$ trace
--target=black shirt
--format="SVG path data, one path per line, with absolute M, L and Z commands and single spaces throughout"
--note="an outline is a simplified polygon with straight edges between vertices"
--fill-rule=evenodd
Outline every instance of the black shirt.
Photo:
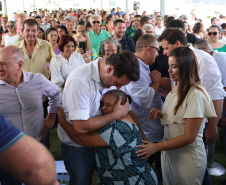
M 140 29 L 136 29 L 138 30 L 136 31 L 134 36 L 133 39 L 133 40 L 136 46 L 136 43 L 140 36 L 142 36 L 142 31 Z
M 168 57 L 165 55 L 163 55 L 163 49 L 161 45 L 160 47 L 159 54 L 160 55 L 156 57 L 155 61 L 156 62 L 151 65 L 150 66 L 150 71 L 153 71 L 154 69 L 158 70 L 161 74 L 162 77 L 168 77 L 169 79 L 168 67 L 169 69 L 168 61 Z
M 188 33 L 187 34 L 187 38 L 186 36 L 188 43 L 191 43 L 193 45 L 199 40 L 194 34 Z
M 127 37 L 123 36 L 123 37 L 119 42 L 121 43 L 122 49 L 123 50 L 127 50 L 133 52 L 134 54 L 136 50 L 135 45 L 133 40 Z

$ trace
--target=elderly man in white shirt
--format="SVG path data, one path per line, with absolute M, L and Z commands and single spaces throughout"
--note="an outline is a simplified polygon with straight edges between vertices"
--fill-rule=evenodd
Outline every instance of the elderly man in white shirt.
M 81 146 L 71 139 L 74 134 L 85 134 L 94 131 L 115 120 L 120 118 L 128 113 L 128 102 L 124 105 L 117 104 L 112 113 L 101 116 L 100 105 L 100 100 L 103 93 L 104 89 L 112 86 L 116 86 L 116 88 L 120 88 L 124 85 L 126 85 L 132 81 L 136 81 L 140 78 L 139 62 L 133 53 L 128 51 L 124 51 L 119 54 L 112 55 L 107 59 L 99 58 L 92 62 L 81 66 L 74 70 L 68 77 L 64 88 L 62 104 L 65 112 L 67 121 L 73 124 L 61 125 L 58 129 L 58 133 L 59 137 L 62 142 L 62 151 L 65 165 L 70 175 L 70 184 L 77 185 L 87 185 L 92 183 L 92 176 L 95 166 L 95 153 L 93 148 Z

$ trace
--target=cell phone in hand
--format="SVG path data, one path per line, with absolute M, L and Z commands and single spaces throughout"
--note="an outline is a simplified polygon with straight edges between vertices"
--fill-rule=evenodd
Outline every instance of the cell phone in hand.
M 79 42 L 79 48 L 82 48 L 84 52 L 85 53 L 86 53 L 85 44 L 85 42 Z

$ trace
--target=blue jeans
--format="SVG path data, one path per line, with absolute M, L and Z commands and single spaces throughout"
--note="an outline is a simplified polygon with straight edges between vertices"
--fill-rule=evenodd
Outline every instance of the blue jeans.
M 92 176 L 94 171 L 96 167 L 95 154 L 95 149 L 90 147 L 76 147 L 72 146 L 62 143 L 61 146 L 64 162 L 66 169 L 68 172 L 70 176 L 70 180 L 69 184 L 72 185 L 91 185 L 92 183 Z

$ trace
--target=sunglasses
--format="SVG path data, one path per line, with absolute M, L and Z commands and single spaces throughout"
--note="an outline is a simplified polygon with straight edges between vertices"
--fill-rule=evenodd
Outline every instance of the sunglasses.
M 11 25 L 7 25 L 7 28 L 13 28 L 15 26 Z
M 94 21 L 92 22 L 93 24 L 98 23 L 99 25 L 100 21 Z
M 146 31 L 145 33 L 149 34 L 148 33 L 150 34 L 154 32 L 152 31 Z
M 208 32 L 208 34 L 210 37 L 213 33 L 213 36 L 216 36 L 218 32 Z

